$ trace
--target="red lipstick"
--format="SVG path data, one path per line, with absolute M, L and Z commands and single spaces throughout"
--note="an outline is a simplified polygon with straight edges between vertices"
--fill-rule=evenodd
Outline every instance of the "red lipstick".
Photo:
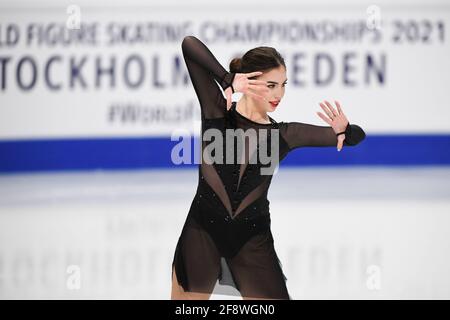
M 275 107 L 273 108 L 277 107 L 280 101 L 279 100 L 275 100 L 273 101 L 269 101 L 269 103 L 273 106 L 271 107 Z

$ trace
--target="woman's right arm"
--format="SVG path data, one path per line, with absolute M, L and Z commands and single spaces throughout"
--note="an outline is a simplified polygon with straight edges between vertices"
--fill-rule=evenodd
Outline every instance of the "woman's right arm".
M 208 119 L 225 117 L 226 109 L 226 100 L 223 95 L 216 82 L 216 80 L 223 90 L 227 89 L 233 82 L 235 74 L 224 69 L 204 43 L 194 36 L 186 36 L 182 42 L 182 50 L 185 62 L 195 91 L 200 103 L 201 109 L 202 119 Z

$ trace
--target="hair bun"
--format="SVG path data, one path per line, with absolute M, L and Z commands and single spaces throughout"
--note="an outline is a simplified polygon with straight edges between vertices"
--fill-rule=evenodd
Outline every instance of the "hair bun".
M 233 58 L 231 62 L 230 63 L 230 72 L 235 73 L 239 73 L 241 69 L 241 66 L 242 58 Z

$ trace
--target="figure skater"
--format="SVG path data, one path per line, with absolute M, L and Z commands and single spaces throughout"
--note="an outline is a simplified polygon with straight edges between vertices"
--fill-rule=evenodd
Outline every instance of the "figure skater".
M 185 36 L 181 46 L 187 69 L 201 107 L 202 136 L 211 128 L 225 135 L 227 129 L 246 131 L 253 128 L 256 132 L 269 131 L 264 135 L 259 133 L 256 147 L 250 148 L 245 141 L 244 161 L 234 163 L 205 161 L 204 156 L 210 143 L 202 138 L 201 148 L 202 159 L 198 172 L 198 186 L 176 246 L 172 266 L 172 299 L 209 299 L 217 281 L 222 284 L 230 285 L 237 289 L 244 299 L 291 299 L 286 286 L 286 278 L 274 247 L 274 241 L 270 227 L 269 201 L 267 195 L 273 174 L 260 174 L 264 166 L 260 160 L 250 162 L 250 154 L 255 155 L 260 148 L 261 141 L 267 144 L 266 150 L 271 150 L 276 144 L 279 161 L 295 148 L 311 146 L 318 147 L 336 146 L 338 152 L 345 146 L 355 146 L 365 138 L 365 133 L 357 124 L 350 124 L 339 103 L 335 100 L 335 107 L 327 101 L 319 103 L 324 113 L 316 112 L 329 126 L 320 126 L 298 122 L 277 122 L 267 114 L 278 108 L 284 95 L 287 81 L 284 59 L 273 47 L 262 46 L 251 49 L 241 58 L 232 59 L 229 73 L 225 70 L 202 41 L 194 36 Z M 224 138 L 223 151 L 236 153 L 238 147 Z M 232 102 L 232 93 L 242 93 L 241 100 Z M 274 133 L 278 139 L 274 141 Z

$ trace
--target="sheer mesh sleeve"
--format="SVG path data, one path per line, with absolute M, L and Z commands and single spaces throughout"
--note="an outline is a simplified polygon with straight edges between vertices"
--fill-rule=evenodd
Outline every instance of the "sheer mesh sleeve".
M 199 39 L 194 36 L 186 36 L 182 42 L 182 50 L 191 80 L 200 103 L 202 118 L 208 119 L 224 117 L 226 110 L 226 100 L 221 91 L 217 85 L 215 79 L 223 90 L 231 86 L 234 79 L 235 73 L 227 72 L 210 51 Z
M 337 137 L 335 132 L 331 126 L 320 126 L 298 122 L 282 122 L 280 129 L 280 133 L 287 143 L 290 150 L 300 147 L 309 146 L 337 146 Z M 354 146 L 361 142 L 365 137 L 365 133 L 361 127 L 355 124 L 348 123 L 345 132 L 344 146 Z

